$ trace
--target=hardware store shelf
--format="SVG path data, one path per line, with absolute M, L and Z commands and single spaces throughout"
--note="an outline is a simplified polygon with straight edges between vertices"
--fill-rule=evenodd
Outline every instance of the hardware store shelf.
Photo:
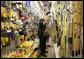
M 30 56 L 33 52 L 36 47 L 34 46 L 33 50 L 27 55 L 26 54 L 25 58 L 29 58 Z

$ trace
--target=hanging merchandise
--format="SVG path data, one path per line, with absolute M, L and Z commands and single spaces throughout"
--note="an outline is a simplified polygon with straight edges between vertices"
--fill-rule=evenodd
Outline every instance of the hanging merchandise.
M 57 12 L 60 12 L 60 4 L 58 4 L 57 7 Z
M 25 11 L 26 6 L 25 8 L 25 3 L 24 4 L 23 2 L 22 7 Z
M 69 33 L 72 29 L 69 30 L 69 28 L 71 28 L 72 26 L 70 27 L 70 25 L 73 25 L 69 22 L 72 21 L 72 17 L 70 17 L 70 21 L 67 16 L 68 16 L 68 11 L 65 18 L 66 19 L 66 37 L 65 37 L 66 42 L 65 43 L 66 44 L 66 58 L 69 58 L 70 56 L 69 56 L 69 46 L 71 44 L 72 41 L 72 36 L 71 35 L 73 35 L 71 34 L 72 32 L 70 33 L 70 36 Z M 71 39 L 70 39 L 71 42 L 69 43 L 69 41 L 68 41 L 69 39 L 68 38 L 71 37 Z M 70 14 L 71 15 L 71 14 Z M 70 25 L 69 24 L 70 24 Z
M 65 10 L 66 6 L 65 8 L 65 5 L 66 4 L 64 0 L 62 3 L 61 1 L 61 12 Z
M 74 19 L 75 15 L 74 17 L 75 13 L 74 15 L 75 9 L 75 7 L 73 7 L 73 22 L 72 20 L 73 24 L 73 35 L 72 33 L 73 37 L 72 46 L 73 46 L 72 49 L 72 56 L 74 56 L 74 50 L 75 52 L 74 45 L 74 21 L 75 17 Z M 73 1 L 73 6 L 75 6 L 75 1 Z
M 76 34 L 76 57 L 78 54 L 78 30 L 79 18 L 79 1 L 77 1 L 77 18 L 76 22 L 77 20 L 76 24 L 77 22 L 76 27 L 77 25 Z
M 83 2 L 81 2 L 81 13 L 80 24 L 80 32 L 79 43 L 79 52 L 78 52 L 80 55 L 80 51 L 83 51 L 82 48 L 83 50 L 82 45 L 81 37 L 82 27 L 83 15 Z

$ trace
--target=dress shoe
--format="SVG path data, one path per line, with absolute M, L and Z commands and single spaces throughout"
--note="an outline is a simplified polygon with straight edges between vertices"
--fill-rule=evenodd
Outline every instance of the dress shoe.
M 48 49 L 47 46 L 46 49 Z
M 45 51 L 45 53 L 48 53 L 48 51 Z

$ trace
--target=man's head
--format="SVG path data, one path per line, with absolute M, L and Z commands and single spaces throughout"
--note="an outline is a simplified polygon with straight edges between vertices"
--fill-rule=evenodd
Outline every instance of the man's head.
M 49 23 L 50 22 L 51 14 L 48 14 L 46 17 L 46 21 L 45 19 L 46 23 Z

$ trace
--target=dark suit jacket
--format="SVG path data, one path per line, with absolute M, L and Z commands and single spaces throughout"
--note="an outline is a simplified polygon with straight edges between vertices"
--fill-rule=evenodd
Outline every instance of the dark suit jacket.
M 43 37 L 44 32 L 46 28 L 46 25 L 43 24 L 44 20 L 45 19 L 41 19 L 39 22 L 38 32 L 38 36 L 41 37 Z

